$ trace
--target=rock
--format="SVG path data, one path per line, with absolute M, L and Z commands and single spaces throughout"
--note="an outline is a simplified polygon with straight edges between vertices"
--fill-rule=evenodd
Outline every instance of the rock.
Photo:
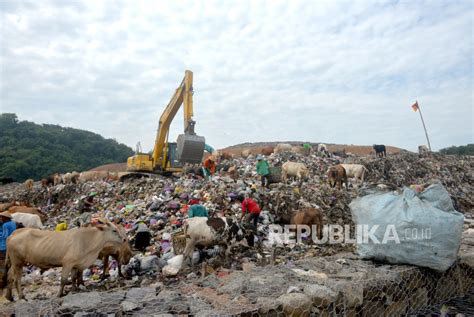
M 63 298 L 63 302 L 61 306 L 63 308 L 78 308 L 84 310 L 95 308 L 101 303 L 101 293 L 93 291 L 95 292 L 84 293 L 68 294 Z
M 328 277 L 325 273 L 313 271 L 314 270 L 304 270 L 296 268 L 293 268 L 292 271 L 301 276 L 310 277 L 314 279 L 316 283 L 321 284 L 328 279 Z
M 264 297 L 259 297 L 256 302 L 256 306 L 259 307 L 258 312 L 260 315 L 269 316 L 278 316 L 278 312 L 282 312 L 282 307 L 280 303 L 276 302 L 274 298 Z
M 299 293 L 291 293 L 282 295 L 277 299 L 277 303 L 281 304 L 284 312 L 285 316 L 310 316 L 311 309 L 312 305 L 312 301 L 307 295 Z
M 132 288 L 128 290 L 125 299 L 132 302 L 148 301 L 153 299 L 156 298 L 156 289 L 153 287 L 146 287 L 142 288 Z
M 313 302 L 314 306 L 321 307 L 326 307 L 328 306 L 337 299 L 337 293 L 325 286 L 314 284 L 304 286 L 303 292 L 311 298 Z
M 250 262 L 244 262 L 246 263 L 242 263 L 242 268 L 244 272 L 250 272 L 255 266 L 255 264 Z
M 138 308 L 139 306 L 139 305 L 133 302 L 129 301 L 123 301 L 120 305 L 122 309 L 122 311 L 126 312 L 130 312 Z
M 362 304 L 364 297 L 364 289 L 362 284 L 354 284 L 350 282 L 341 282 L 332 280 L 328 280 L 327 285 L 333 290 L 338 293 L 341 293 L 343 296 L 338 299 L 338 301 L 342 301 L 341 305 L 345 305 L 346 307 L 353 308 Z

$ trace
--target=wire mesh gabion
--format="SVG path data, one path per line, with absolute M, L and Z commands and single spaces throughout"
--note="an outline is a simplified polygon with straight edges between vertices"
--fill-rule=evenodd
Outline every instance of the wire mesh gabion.
M 186 278 L 171 280 L 160 279 L 156 280 L 150 279 L 151 285 L 116 288 L 106 291 L 89 289 L 78 293 L 72 293 L 62 298 L 49 298 L 0 306 L 0 315 L 84 316 L 155 315 L 159 314 L 209 316 L 364 316 L 453 316 L 460 313 L 466 316 L 474 316 L 474 269 L 468 265 L 459 263 L 443 273 L 416 267 L 377 264 L 367 261 L 340 262 L 342 266 L 347 265 L 356 269 L 350 274 L 338 272 L 331 273 L 331 267 L 325 267 L 326 274 L 316 273 L 310 269 L 320 270 L 323 262 L 316 262 L 311 259 L 296 263 L 292 266 L 284 265 L 254 267 L 250 270 L 232 272 L 228 271 L 215 272 L 205 277 L 193 276 Z

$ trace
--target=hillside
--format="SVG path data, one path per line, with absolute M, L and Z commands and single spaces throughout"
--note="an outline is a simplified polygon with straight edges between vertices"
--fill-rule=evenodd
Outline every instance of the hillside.
M 23 181 L 29 178 L 37 180 L 55 172 L 81 171 L 90 169 L 100 165 L 126 161 L 127 157 L 133 155 L 132 149 L 112 139 L 106 139 L 99 135 L 88 131 L 70 128 L 66 128 L 56 125 L 45 124 L 41 125 L 26 121 L 19 121 L 16 115 L 4 113 L 0 115 L 0 178 L 5 177 L 11 178 L 16 181 Z

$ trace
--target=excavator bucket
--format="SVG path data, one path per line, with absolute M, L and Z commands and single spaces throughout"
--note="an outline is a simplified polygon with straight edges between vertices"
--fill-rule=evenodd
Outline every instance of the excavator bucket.
M 183 163 L 201 163 L 203 157 L 205 145 L 205 138 L 201 136 L 194 134 L 180 134 L 177 139 L 177 152 L 178 160 Z

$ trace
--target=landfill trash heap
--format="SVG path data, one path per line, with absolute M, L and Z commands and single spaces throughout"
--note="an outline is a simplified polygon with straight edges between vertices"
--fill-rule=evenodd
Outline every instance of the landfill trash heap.
M 265 158 L 272 167 L 279 167 L 286 161 L 304 162 L 310 171 L 310 176 L 300 187 L 297 182 L 273 183 L 266 188 L 260 186 L 260 179 L 255 170 L 256 160 L 254 156 L 219 161 L 216 175 L 207 181 L 190 173 L 169 177 L 158 176 L 126 179 L 122 181 L 98 181 L 75 184 L 61 184 L 45 190 L 37 181 L 32 190 L 27 190 L 23 184 L 14 183 L 0 187 L 0 201 L 21 201 L 40 208 L 49 217 L 44 226 L 52 231 L 58 223 L 66 222 L 69 228 L 75 228 L 79 215 L 79 199 L 92 192 L 96 192 L 93 218 L 104 218 L 114 221 L 120 220 L 125 229 L 129 230 L 139 221 L 144 221 L 150 228 L 153 240 L 145 253 L 136 254 L 125 268 L 126 280 L 117 278 L 117 262 L 110 261 L 110 280 L 101 282 L 99 277 L 103 269 L 101 261 L 97 261 L 95 266 L 83 272 L 88 290 L 105 291 L 110 289 L 146 285 L 158 281 L 168 285 L 186 278 L 191 279 L 201 275 L 203 270 L 208 274 L 228 274 L 233 271 L 273 264 L 287 265 L 295 261 L 307 258 L 330 256 L 354 251 L 352 245 L 315 245 L 301 244 L 282 247 L 273 252 L 262 243 L 253 248 L 239 247 L 231 254 L 231 267 L 225 267 L 215 248 L 195 252 L 192 260 L 194 264 L 204 261 L 206 265 L 194 265 L 173 276 L 165 277 L 160 271 L 174 255 L 172 237 L 181 231 L 189 207 L 188 202 L 193 197 L 199 197 L 211 216 L 226 216 L 238 219 L 241 214 L 241 205 L 234 200 L 239 193 L 258 201 L 262 211 L 259 220 L 257 239 L 263 240 L 268 227 L 281 215 L 308 206 L 318 207 L 323 211 L 323 224 L 353 224 L 348 204 L 371 184 L 385 184 L 398 188 L 415 184 L 422 185 L 440 181 L 448 191 L 457 210 L 465 215 L 466 219 L 473 219 L 474 158 L 434 154 L 423 156 L 404 151 L 386 158 L 364 157 L 321 157 L 315 154 L 305 155 L 290 153 L 273 154 Z M 326 173 L 329 167 L 341 163 L 363 164 L 368 170 L 362 187 L 352 186 L 338 190 L 328 185 Z M 47 287 L 59 283 L 60 270 L 50 270 L 40 275 L 39 270 L 30 267 L 23 279 L 27 298 L 45 299 L 56 291 Z M 236 167 L 236 175 L 229 175 L 226 171 L 231 165 Z

